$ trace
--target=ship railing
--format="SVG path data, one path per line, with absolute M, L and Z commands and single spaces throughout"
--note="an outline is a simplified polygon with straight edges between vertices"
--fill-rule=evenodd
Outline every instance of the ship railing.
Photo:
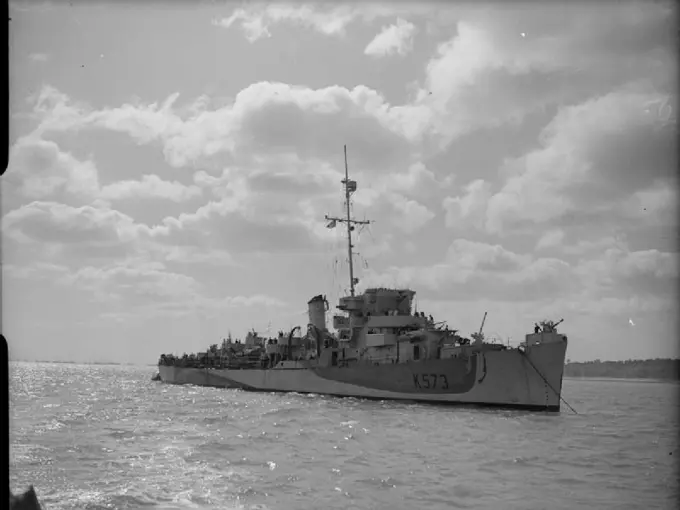
M 261 349 L 250 349 L 248 353 L 241 352 L 218 355 L 213 355 L 202 353 L 198 356 L 194 354 L 181 357 L 176 357 L 172 355 L 163 355 L 159 360 L 160 365 L 190 368 L 219 368 L 234 367 L 238 368 L 246 366 L 257 366 L 261 361 Z
M 364 359 L 365 361 L 377 364 L 389 364 L 393 363 L 396 359 L 396 356 L 392 355 L 388 355 L 386 356 L 375 356 L 365 357 Z

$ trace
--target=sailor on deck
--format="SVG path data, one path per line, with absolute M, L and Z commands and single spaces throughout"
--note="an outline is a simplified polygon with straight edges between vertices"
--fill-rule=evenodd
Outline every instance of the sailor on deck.
M 268 360 L 268 366 L 271 367 L 274 365 L 274 358 L 275 354 L 274 347 L 274 341 L 271 339 L 269 339 L 266 346 L 266 352 Z

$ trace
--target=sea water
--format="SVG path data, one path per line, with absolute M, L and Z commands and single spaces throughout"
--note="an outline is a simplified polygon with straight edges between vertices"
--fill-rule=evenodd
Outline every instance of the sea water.
M 296 510 L 303 509 L 428 509 L 463 508 L 486 509 L 676 509 L 680 497 L 678 479 L 678 384 L 654 381 L 565 379 L 563 395 L 578 412 L 544 413 L 460 408 L 393 402 L 379 402 L 308 395 L 258 393 L 189 386 L 174 386 L 151 381 L 155 367 L 22 363 L 10 363 L 10 485 L 15 493 L 33 484 L 46 509 L 221 508 Z

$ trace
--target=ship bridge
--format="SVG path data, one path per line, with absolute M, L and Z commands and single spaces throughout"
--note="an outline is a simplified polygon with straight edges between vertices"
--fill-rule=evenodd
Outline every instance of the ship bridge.
M 338 309 L 352 313 L 364 315 L 411 315 L 411 307 L 415 291 L 407 289 L 369 288 L 363 294 L 356 296 L 347 296 L 340 298 L 339 302 Z

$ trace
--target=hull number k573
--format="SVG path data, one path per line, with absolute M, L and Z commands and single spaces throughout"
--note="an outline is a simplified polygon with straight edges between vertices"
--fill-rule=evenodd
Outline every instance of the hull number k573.
M 445 390 L 449 388 L 447 377 L 443 374 L 413 374 L 413 383 L 415 388 L 420 389 L 440 389 Z

